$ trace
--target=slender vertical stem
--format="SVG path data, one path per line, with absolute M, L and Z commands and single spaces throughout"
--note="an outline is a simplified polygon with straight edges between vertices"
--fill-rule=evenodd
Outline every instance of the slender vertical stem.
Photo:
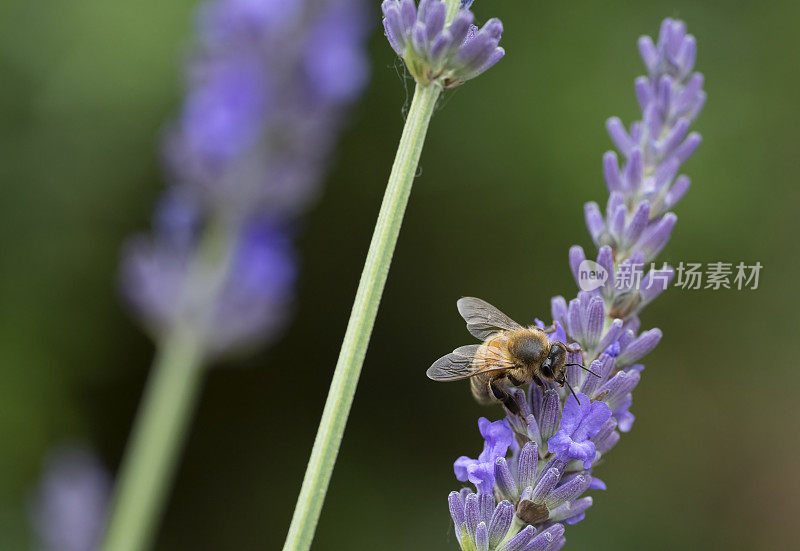
M 138 551 L 149 548 L 155 536 L 158 520 L 162 513 L 179 454 L 186 438 L 191 417 L 195 408 L 203 374 L 200 364 L 202 355 L 200 345 L 189 335 L 176 334 L 167 339 L 156 355 L 121 469 L 110 523 L 103 547 L 107 551 Z
M 226 216 L 218 215 L 210 223 L 204 234 L 187 277 L 183 293 L 184 306 L 191 304 L 192 323 L 187 319 L 178 319 L 174 328 L 159 344 L 119 473 L 108 527 L 102 549 L 106 551 L 141 551 L 151 547 L 165 506 L 180 454 L 185 442 L 202 383 L 205 343 L 203 338 L 211 318 L 219 291 L 227 273 L 231 255 L 234 226 Z
M 394 162 L 371 242 L 325 406 L 283 551 L 305 551 L 310 547 L 336 459 L 351 406 L 386 279 L 431 116 L 441 89 L 437 83 L 425 86 L 417 85 Z

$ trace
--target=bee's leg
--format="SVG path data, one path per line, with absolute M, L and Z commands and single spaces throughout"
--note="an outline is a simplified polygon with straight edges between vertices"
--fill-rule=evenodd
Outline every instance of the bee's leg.
M 533 380 L 540 388 L 544 389 L 544 384 L 542 381 L 536 374 L 532 375 Z
M 513 386 L 517 387 L 522 386 L 525 382 L 518 379 L 509 373 L 508 375 L 506 375 L 507 378 Z
M 494 397 L 499 401 L 513 414 L 518 415 L 520 412 L 520 408 L 514 399 L 502 385 L 503 381 L 506 377 L 501 375 L 500 377 L 496 377 L 490 380 L 489 385 L 491 391 Z

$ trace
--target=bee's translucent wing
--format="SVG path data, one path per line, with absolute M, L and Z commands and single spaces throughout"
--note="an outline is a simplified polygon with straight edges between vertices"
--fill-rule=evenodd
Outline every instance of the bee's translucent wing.
M 457 305 L 458 311 L 467 323 L 467 327 L 470 333 L 477 338 L 484 340 L 493 334 L 506 330 L 514 330 L 521 329 L 522 326 L 485 301 L 474 297 L 464 297 L 458 300 Z
M 451 353 L 439 358 L 427 371 L 427 376 L 433 380 L 442 381 L 452 381 L 466 379 L 480 373 L 488 371 L 509 369 L 514 365 L 496 350 L 490 347 L 481 351 L 480 358 L 476 358 L 476 354 L 483 344 L 476 344 L 459 347 Z

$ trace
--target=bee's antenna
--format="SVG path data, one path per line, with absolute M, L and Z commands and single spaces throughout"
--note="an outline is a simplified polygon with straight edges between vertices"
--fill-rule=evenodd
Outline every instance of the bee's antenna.
M 579 367 L 595 376 L 599 378 L 600 376 L 590 369 L 580 364 L 574 363 L 568 363 L 570 364 L 565 364 L 565 367 L 574 366 L 575 366 Z
M 580 406 L 580 401 L 575 393 L 573 389 L 566 379 L 565 377 L 564 382 L 567 386 L 569 389 L 571 393 L 576 399 L 576 400 Z

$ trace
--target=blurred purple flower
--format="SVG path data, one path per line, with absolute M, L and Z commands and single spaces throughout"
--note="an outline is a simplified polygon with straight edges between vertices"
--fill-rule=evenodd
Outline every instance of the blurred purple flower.
M 320 175 L 338 132 L 343 111 L 364 86 L 368 71 L 364 48 L 367 24 L 362 0 L 337 0 L 282 2 L 274 0 L 209 0 L 199 9 L 198 43 L 188 62 L 187 98 L 182 111 L 167 133 L 165 156 L 172 178 L 198 196 L 202 204 L 246 212 L 269 212 L 274 217 L 292 218 L 314 197 Z
M 213 329 L 206 337 L 206 345 L 209 352 L 214 354 L 267 341 L 276 336 L 288 314 L 296 275 L 296 266 L 292 245 L 285 232 L 267 222 L 251 220 L 241 226 L 234 248 L 228 277 L 221 289 L 212 314 Z M 194 250 L 195 242 L 186 247 L 166 239 L 155 239 L 143 236 L 130 242 L 123 269 L 124 285 L 128 292 L 128 299 L 137 309 L 154 335 L 164 334 L 176 321 L 176 316 L 180 314 L 177 299 L 184 290 L 191 265 L 190 251 Z M 183 233 L 173 226 L 176 234 L 165 236 L 170 238 Z
M 236 248 L 229 278 L 220 297 L 217 315 L 219 321 L 212 336 L 213 349 L 223 350 L 236 344 L 249 346 L 276 336 L 286 320 L 296 277 L 296 265 L 293 248 L 285 233 L 265 222 L 251 221 L 242 228 Z
M 31 520 L 38 541 L 46 551 L 95 551 L 98 547 L 106 517 L 111 487 L 111 479 L 96 457 L 86 449 L 69 447 L 53 451 L 46 460 L 40 481 L 31 502 Z
M 121 283 L 125 297 L 157 339 L 179 323 L 205 323 L 204 340 L 208 353 L 213 355 L 266 342 L 275 337 L 285 322 L 291 305 L 297 267 L 291 237 L 295 222 L 319 188 L 322 171 L 334 145 L 344 111 L 362 89 L 368 74 L 364 47 L 367 25 L 361 0 L 285 1 L 275 0 L 208 0 L 198 8 L 196 45 L 188 61 L 186 100 L 176 120 L 168 128 L 164 145 L 165 162 L 172 183 L 155 211 L 152 236 L 135 236 L 124 248 Z M 231 236 L 226 244 L 229 261 L 214 298 L 192 287 L 197 281 L 198 248 L 209 227 L 222 221 Z
M 257 42 L 267 40 L 284 26 L 297 24 L 307 4 L 303 1 L 288 2 L 284 0 L 214 0 L 203 3 L 198 9 L 197 27 L 199 41 L 203 44 L 212 47 L 243 41 Z
M 305 50 L 305 60 L 309 89 L 315 92 L 321 101 L 328 103 L 346 102 L 352 100 L 362 88 L 368 76 L 368 68 L 363 52 L 363 42 L 367 25 L 363 12 L 353 9 L 352 2 L 348 3 L 339 1 L 329 6 L 327 14 L 317 22 L 316 26 L 310 33 L 310 37 Z
M 233 58 L 207 59 L 194 69 L 192 86 L 186 98 L 179 122 L 178 131 L 183 138 L 187 150 L 194 156 L 205 161 L 209 167 L 222 167 L 226 163 L 235 161 L 236 156 L 254 145 L 266 123 L 270 106 L 269 96 L 275 93 L 271 90 L 266 68 L 261 62 L 256 52 L 245 51 Z

